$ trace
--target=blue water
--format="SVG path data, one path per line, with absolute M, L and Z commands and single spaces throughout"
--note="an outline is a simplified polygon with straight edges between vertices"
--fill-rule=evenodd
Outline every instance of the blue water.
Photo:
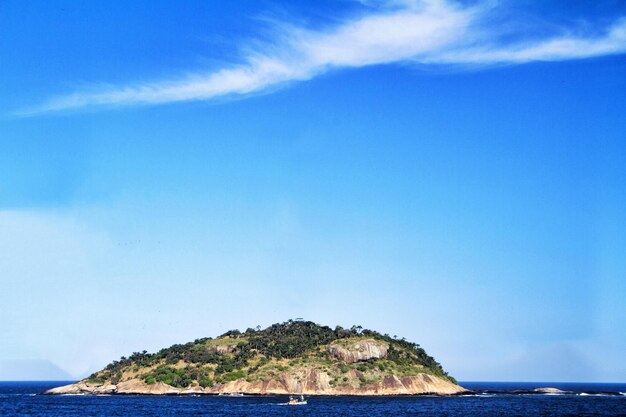
M 310 397 L 306 406 L 291 407 L 278 405 L 288 399 L 280 396 L 235 397 L 201 396 L 197 397 L 169 396 L 48 396 L 36 395 L 47 389 L 64 384 L 66 382 L 0 382 L 0 416 L 51 416 L 55 417 L 76 416 L 268 416 L 398 416 L 407 415 L 440 416 L 626 416 L 626 396 L 618 393 L 626 393 L 626 384 L 509 383 L 461 382 L 463 386 L 471 390 L 504 391 L 521 390 L 547 386 L 580 393 L 611 393 L 615 395 L 556 395 L 482 394 L 470 396 L 444 397 Z

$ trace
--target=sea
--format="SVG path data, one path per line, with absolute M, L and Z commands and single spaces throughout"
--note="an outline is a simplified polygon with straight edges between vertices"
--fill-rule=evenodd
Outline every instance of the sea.
M 285 396 L 246 396 L 240 397 L 218 396 L 102 396 L 77 395 L 55 396 L 39 395 L 46 390 L 70 382 L 34 382 L 0 382 L 0 416 L 46 416 L 55 417 L 78 416 L 108 417 L 121 416 L 346 416 L 495 416 L 626 416 L 626 384 L 525 382 L 461 382 L 462 386 L 472 390 L 473 394 L 447 397 L 429 396 L 378 397 L 308 397 L 306 405 L 291 406 L 285 405 L 289 398 Z M 530 394 L 526 392 L 538 387 L 552 387 L 567 391 L 567 394 Z

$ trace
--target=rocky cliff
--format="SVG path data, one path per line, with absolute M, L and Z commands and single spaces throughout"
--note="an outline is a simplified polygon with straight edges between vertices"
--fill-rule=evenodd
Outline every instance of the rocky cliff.
M 357 327 L 346 329 L 321 326 L 311 322 L 289 321 L 261 330 L 231 331 L 215 339 L 208 338 L 164 349 L 154 354 L 143 352 L 113 362 L 104 369 L 77 383 L 49 390 L 45 394 L 135 394 L 166 395 L 242 393 L 247 394 L 364 395 L 406 395 L 429 394 L 447 395 L 461 393 L 464 389 L 445 373 L 439 364 L 418 345 Z
M 281 395 L 302 394 L 311 396 L 316 395 L 423 395 L 427 394 L 442 395 L 451 395 L 461 393 L 465 391 L 462 387 L 447 380 L 427 374 L 420 374 L 404 377 L 386 376 L 382 380 L 361 386 L 359 379 L 352 375 L 352 381 L 358 383 L 339 386 L 331 386 L 329 376 L 314 368 L 304 371 L 305 377 L 301 378 L 297 375 L 286 373 L 273 380 L 248 382 L 242 379 L 211 387 L 192 386 L 187 388 L 176 388 L 161 382 L 149 385 L 140 380 L 136 379 L 121 382 L 116 385 L 110 384 L 99 385 L 83 381 L 69 385 L 51 389 L 45 394 L 121 394 L 174 395 L 222 394 L 239 393 L 254 395 Z

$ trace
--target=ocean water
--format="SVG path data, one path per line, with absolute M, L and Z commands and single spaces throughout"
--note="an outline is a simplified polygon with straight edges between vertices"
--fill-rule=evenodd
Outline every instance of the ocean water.
M 305 416 L 398 416 L 406 415 L 431 416 L 626 416 L 626 384 L 509 383 L 461 382 L 464 387 L 477 391 L 476 395 L 447 397 L 309 397 L 307 406 L 281 406 L 289 398 L 282 396 L 252 396 L 246 397 L 200 396 L 196 397 L 180 396 L 46 396 L 38 394 L 49 388 L 65 384 L 67 382 L 0 382 L 0 416 L 51 416 L 55 417 L 76 416 Z M 528 390 L 537 387 L 554 387 L 574 393 L 565 395 L 546 395 L 511 393 L 511 391 Z

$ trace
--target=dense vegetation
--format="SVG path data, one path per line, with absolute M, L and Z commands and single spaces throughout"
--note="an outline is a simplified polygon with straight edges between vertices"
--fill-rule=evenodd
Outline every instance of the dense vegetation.
M 327 352 L 321 347 L 342 339 L 367 337 L 387 342 L 389 346 L 387 357 L 349 366 L 343 363 L 335 364 L 338 373 L 346 373 L 350 368 L 365 372 L 372 369 L 384 370 L 391 369 L 397 372 L 414 372 L 417 366 L 426 372 L 451 379 L 436 360 L 427 354 L 419 345 L 357 326 L 346 329 L 338 326 L 334 329 L 308 321 L 290 321 L 274 324 L 265 329 L 231 330 L 215 339 L 205 338 L 184 344 L 177 344 L 154 353 L 138 352 L 107 365 L 104 370 L 91 375 L 88 380 L 93 383 L 117 383 L 125 377 L 126 373 L 141 378 L 148 384 L 163 382 L 174 387 L 187 387 L 195 383 L 204 387 L 244 378 L 249 379 L 276 361 L 290 360 L 292 364 L 312 358 L 327 364 L 331 362 Z M 334 382 L 340 384 L 343 379 L 339 377 Z M 283 365 L 277 365 L 277 370 L 282 370 Z M 363 377 L 362 383 L 368 383 L 367 379 Z

